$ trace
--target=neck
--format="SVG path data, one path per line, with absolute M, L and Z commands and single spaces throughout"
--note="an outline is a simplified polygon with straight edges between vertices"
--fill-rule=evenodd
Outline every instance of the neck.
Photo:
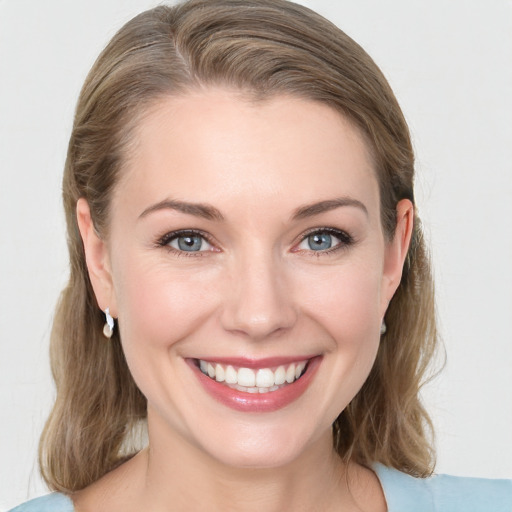
M 90 486 L 73 494 L 76 512 L 129 512 L 143 510 L 155 512 L 166 512 L 180 510 L 227 510 L 241 512 L 293 510 L 297 512 L 308 512 L 315 510 L 330 512 L 342 510 L 346 512 L 369 510 L 373 512 L 385 512 L 387 508 L 379 481 L 372 471 L 356 464 L 345 465 L 332 447 L 331 431 L 327 431 L 291 462 L 278 467 L 256 468 L 232 467 L 212 457 L 185 438 L 154 425 L 150 417 L 149 426 L 149 446 L 134 457 Z

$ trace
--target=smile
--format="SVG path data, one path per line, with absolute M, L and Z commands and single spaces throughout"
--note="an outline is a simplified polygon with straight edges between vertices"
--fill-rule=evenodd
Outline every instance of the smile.
M 276 391 L 294 382 L 302 376 L 306 368 L 308 361 L 301 361 L 285 365 L 280 365 L 276 367 L 254 369 L 243 367 L 238 367 L 231 365 L 227 365 L 211 361 L 199 360 L 199 367 L 202 373 L 219 383 L 223 383 L 227 386 L 242 392 L 251 393 L 266 393 Z
M 232 409 L 247 413 L 260 413 L 276 411 L 285 407 L 290 406 L 304 394 L 312 382 L 315 376 L 323 358 L 319 356 L 286 357 L 272 358 L 259 360 L 222 358 L 209 360 L 203 359 L 187 359 L 188 364 L 207 393 L 218 402 Z

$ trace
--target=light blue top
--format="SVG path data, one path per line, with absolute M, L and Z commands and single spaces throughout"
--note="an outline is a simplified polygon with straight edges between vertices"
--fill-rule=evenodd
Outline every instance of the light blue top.
M 439 475 L 424 479 L 415 478 L 394 469 L 388 468 L 380 464 L 375 464 L 374 469 L 381 483 L 386 499 L 388 507 L 388 512 L 512 512 L 512 480 L 497 480 Z M 9 512 L 74 512 L 72 501 L 65 495 L 58 493 L 54 493 L 32 500 L 13 509 Z
M 8 512 L 74 512 L 73 502 L 68 497 L 63 494 L 55 492 L 29 501 L 16 507 Z
M 446 475 L 438 475 L 425 479 L 415 478 L 394 469 L 389 468 L 377 463 L 373 468 L 381 483 L 388 506 L 388 512 L 512 512 L 512 480 L 507 480 L 458 477 Z

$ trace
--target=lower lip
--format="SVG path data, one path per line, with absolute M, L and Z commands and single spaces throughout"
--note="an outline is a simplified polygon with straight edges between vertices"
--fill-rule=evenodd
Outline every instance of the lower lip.
M 321 361 L 321 357 L 315 357 L 309 361 L 306 371 L 299 379 L 273 392 L 261 393 L 249 393 L 240 391 L 229 387 L 214 380 L 202 373 L 195 363 L 191 360 L 187 361 L 194 371 L 197 377 L 208 393 L 219 402 L 229 407 L 238 411 L 249 412 L 270 412 L 278 410 L 287 406 L 299 398 L 306 390 L 314 377 Z

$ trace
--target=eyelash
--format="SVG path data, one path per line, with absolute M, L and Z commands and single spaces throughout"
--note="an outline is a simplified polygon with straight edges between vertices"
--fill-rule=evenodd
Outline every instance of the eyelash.
M 356 240 L 350 234 L 345 231 L 328 227 L 324 227 L 322 228 L 314 228 L 301 235 L 300 239 L 294 246 L 293 252 L 304 252 L 306 255 L 314 257 L 319 257 L 331 255 L 340 251 L 346 250 L 351 246 L 355 244 Z M 340 243 L 328 249 L 316 251 L 312 250 L 298 249 L 297 246 L 304 242 L 309 237 L 315 234 L 327 234 L 335 237 L 339 239 Z
M 300 239 L 294 245 L 292 252 L 297 253 L 301 252 L 314 257 L 319 257 L 332 254 L 342 250 L 346 250 L 356 242 L 350 234 L 345 231 L 333 228 L 324 227 L 322 228 L 314 228 L 301 235 Z M 199 236 L 215 248 L 215 244 L 209 234 L 199 230 L 187 229 L 185 230 L 180 230 L 167 233 L 158 239 L 156 246 L 163 248 L 179 257 L 183 256 L 188 257 L 204 257 L 205 253 L 213 251 L 185 251 L 179 250 L 169 245 L 172 241 L 180 237 L 189 236 Z M 298 249 L 297 246 L 304 242 L 310 236 L 315 234 L 327 234 L 335 237 L 339 239 L 340 243 L 328 249 L 316 251 L 309 249 Z
M 205 255 L 204 253 L 212 251 L 185 251 L 179 250 L 169 245 L 172 241 L 180 237 L 191 236 L 198 236 L 204 239 L 208 243 L 213 246 L 215 246 L 211 236 L 201 230 L 187 229 L 185 230 L 180 230 L 167 233 L 159 239 L 156 244 L 157 247 L 161 247 L 179 257 L 201 257 Z

